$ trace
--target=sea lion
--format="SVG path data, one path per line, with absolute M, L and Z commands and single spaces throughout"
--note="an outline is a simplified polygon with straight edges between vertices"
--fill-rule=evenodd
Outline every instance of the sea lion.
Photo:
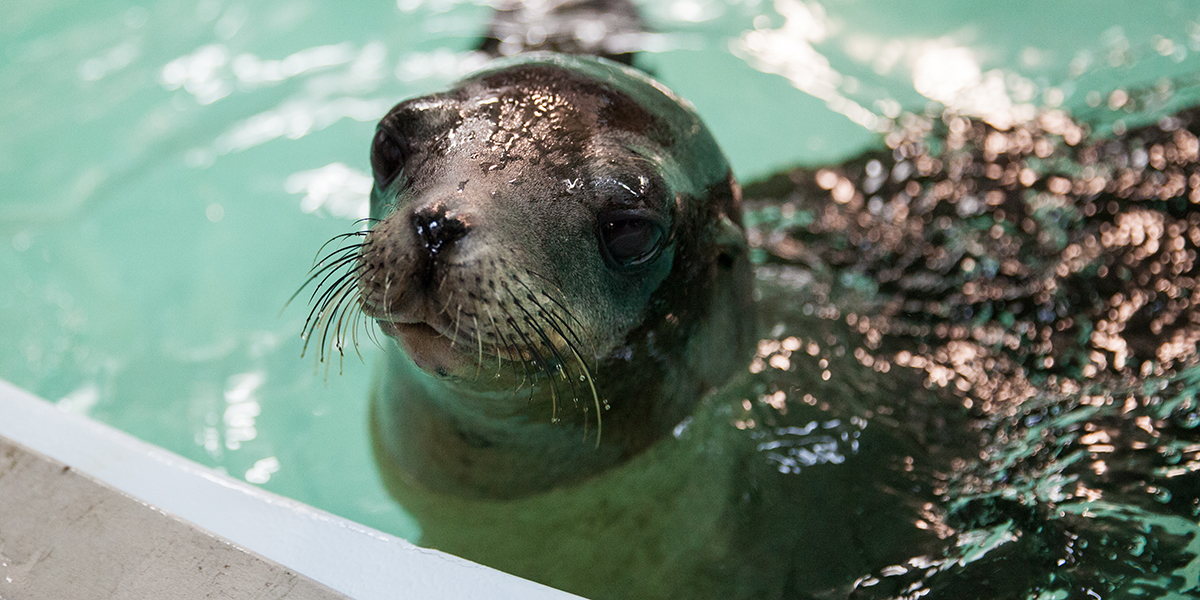
M 694 413 L 699 400 L 746 365 L 754 352 L 752 283 L 736 185 L 724 156 L 694 110 L 664 87 L 632 68 L 595 58 L 535 52 L 495 64 L 444 92 L 400 103 L 380 121 L 370 154 L 376 183 L 370 201 L 374 223 L 358 250 L 356 274 L 362 309 L 392 341 L 372 389 L 372 430 L 379 464 L 391 491 L 421 523 L 424 543 L 582 593 L 596 590 L 577 578 L 618 577 L 638 554 L 605 544 L 652 526 L 643 510 L 623 528 L 615 508 L 636 500 L 657 511 L 679 486 L 708 486 L 703 476 L 662 464 L 680 448 L 651 449 Z M 554 553 L 567 550 L 592 557 L 585 572 L 555 577 Z M 540 536 L 507 529 L 532 522 L 568 527 Z M 679 535 L 675 525 L 659 536 Z M 703 536 L 684 547 L 707 544 Z

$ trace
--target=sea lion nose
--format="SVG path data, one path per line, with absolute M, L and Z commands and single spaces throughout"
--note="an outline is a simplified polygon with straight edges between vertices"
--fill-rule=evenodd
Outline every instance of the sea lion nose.
M 422 207 L 414 212 L 412 218 L 414 230 L 424 247 L 431 255 L 435 255 L 442 251 L 447 250 L 457 241 L 465 236 L 469 230 L 467 224 L 456 215 L 451 214 L 442 206 L 435 205 Z

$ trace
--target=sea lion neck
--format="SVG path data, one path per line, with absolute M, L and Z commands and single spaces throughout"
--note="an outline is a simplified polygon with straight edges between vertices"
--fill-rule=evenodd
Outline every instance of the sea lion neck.
M 400 352 L 391 352 L 386 360 L 387 380 L 378 381 L 373 393 L 372 430 L 375 431 L 377 452 L 383 452 L 405 478 L 433 491 L 462 497 L 513 499 L 584 481 L 642 452 L 664 435 L 681 419 L 678 415 L 652 415 L 657 402 L 625 402 L 638 396 L 617 388 L 662 387 L 651 379 L 622 380 L 622 385 L 608 386 L 600 393 L 617 395 L 621 401 L 606 404 L 598 424 L 594 406 L 583 410 L 582 399 L 567 399 L 548 382 L 527 383 L 521 389 L 505 383 L 489 385 L 429 376 Z M 643 388 L 642 393 L 662 393 L 657 389 Z

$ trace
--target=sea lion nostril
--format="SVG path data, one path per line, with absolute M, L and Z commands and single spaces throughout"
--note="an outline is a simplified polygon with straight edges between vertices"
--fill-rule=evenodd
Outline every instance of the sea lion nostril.
M 430 254 L 435 254 L 447 248 L 467 234 L 469 229 L 465 223 L 457 217 L 450 215 L 441 207 L 427 207 L 418 210 L 412 215 L 413 227 L 424 247 Z

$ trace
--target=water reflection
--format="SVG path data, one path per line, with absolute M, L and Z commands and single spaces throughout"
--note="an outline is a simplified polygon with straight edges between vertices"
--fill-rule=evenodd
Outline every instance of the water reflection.
M 305 194 L 300 203 L 300 210 L 306 214 L 320 211 L 331 216 L 357 221 L 368 217 L 369 207 L 369 196 L 373 183 L 372 177 L 368 174 L 339 162 L 335 162 L 317 169 L 297 172 L 289 176 L 284 183 L 284 189 L 291 194 Z
M 211 105 L 236 92 L 250 93 L 263 88 L 271 88 L 297 78 L 304 80 L 304 86 L 271 108 L 243 119 L 219 135 L 209 148 L 197 147 L 188 152 L 187 161 L 194 167 L 208 167 L 218 156 L 244 151 L 279 138 L 298 139 L 331 126 L 345 118 L 365 122 L 377 120 L 394 102 L 394 98 L 371 98 L 387 76 L 387 47 L 379 42 L 369 42 L 359 48 L 348 42 L 304 48 L 281 59 L 264 59 L 252 53 L 234 54 L 228 45 L 221 43 L 208 44 L 169 62 L 160 70 L 159 83 L 168 91 L 183 90 L 202 106 Z
M 258 399 L 258 391 L 265 381 L 265 374 L 261 372 L 250 372 L 231 376 L 227 382 L 224 397 L 226 404 L 222 419 L 225 426 L 223 433 L 224 445 L 227 450 L 238 450 L 244 442 L 252 441 L 257 437 L 256 420 L 261 414 L 261 408 Z
M 162 70 L 161 82 L 166 89 L 171 90 L 182 88 L 195 97 L 200 104 L 210 104 L 229 95 L 233 89 L 231 83 L 220 75 L 229 60 L 229 52 L 225 46 L 216 44 L 201 47 L 191 54 L 176 59 L 167 64 Z
M 776 29 L 760 27 L 746 33 L 734 44 L 733 49 L 748 56 L 752 65 L 761 70 L 782 75 L 789 80 L 799 89 L 824 101 L 829 108 L 848 117 L 854 122 L 873 131 L 882 125 L 878 116 L 843 94 L 842 88 L 846 86 L 854 88 L 855 84 L 835 70 L 827 57 L 813 46 L 824 41 L 828 34 L 829 24 L 822 5 L 815 2 L 806 3 L 798 0 L 775 0 L 775 10 L 786 19 L 783 27 Z
M 929 479 L 942 514 L 905 518 L 936 527 L 953 543 L 858 580 L 854 597 L 978 597 L 977 582 L 988 580 L 987 597 L 1197 591 L 1200 481 L 1197 476 L 1200 315 L 1195 295 L 1200 239 L 1200 109 L 1186 110 L 1139 128 L 1116 128 L 1114 139 L 1090 138 L 1090 126 L 1053 109 L 1016 124 L 972 119 L 947 108 L 935 117 L 908 116 L 886 137 L 887 147 L 831 168 L 794 171 L 746 188 L 766 305 L 796 293 L 809 300 L 799 311 L 778 305 L 776 332 L 806 331 L 805 335 L 761 340 L 752 372 L 772 375 L 772 385 L 792 390 L 789 403 L 844 415 L 846 402 L 825 401 L 813 380 L 857 387 L 855 414 L 872 430 L 908 431 L 927 440 L 905 463 Z M 928 394 L 882 395 L 865 381 L 867 371 L 915 374 Z M 1111 93 L 1107 106 L 1118 123 L 1161 101 L 1158 91 Z M 771 289 L 796 270 L 787 291 Z M 769 454 L 781 441 L 760 444 Z M 810 355 L 817 364 L 793 364 Z M 825 332 L 814 335 L 813 317 Z
M 246 471 L 244 477 L 247 482 L 258 484 L 264 484 L 270 480 L 271 475 L 279 471 L 280 467 L 280 463 L 277 457 L 272 456 L 256 461 L 252 467 Z
M 104 77 L 127 67 L 142 54 L 141 41 L 135 38 L 121 43 L 100 55 L 86 60 L 80 64 L 78 71 L 79 78 L 86 81 L 97 81 Z

